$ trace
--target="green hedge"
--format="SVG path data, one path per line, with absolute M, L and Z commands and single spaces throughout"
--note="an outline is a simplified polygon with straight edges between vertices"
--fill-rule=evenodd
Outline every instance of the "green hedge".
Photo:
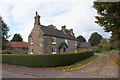
M 64 66 L 69 65 L 81 60 L 85 59 L 93 55 L 93 52 L 91 51 L 87 52 L 76 53 L 66 54 L 60 54 L 46 55 L 27 55 L 23 54 L 25 55 L 21 54 L 23 55 L 17 54 L 2 54 L 2 61 L 3 63 L 12 64 L 24 66 L 33 67 L 49 67 Z
M 2 54 L 13 54 L 10 52 L 2 52 Z

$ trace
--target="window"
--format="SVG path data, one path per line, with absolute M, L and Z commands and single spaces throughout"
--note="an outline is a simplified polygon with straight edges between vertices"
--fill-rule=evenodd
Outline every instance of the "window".
M 77 46 L 77 41 L 75 41 L 75 46 Z
M 30 54 L 33 54 L 33 50 L 34 49 L 30 48 Z
M 13 48 L 16 50 L 18 50 L 18 48 Z
M 54 37 L 52 37 L 52 44 L 56 44 L 56 38 Z
M 65 42 L 68 46 L 68 41 L 69 40 L 65 39 Z
M 43 44 L 41 42 L 39 46 L 41 46 L 42 48 Z
M 22 50 L 28 50 L 28 48 L 27 47 L 23 47 Z
M 56 54 L 56 49 L 54 48 L 52 48 L 52 54 Z
M 77 49 L 75 49 L 75 52 L 77 52 Z
M 33 44 L 33 38 L 31 36 L 30 43 L 31 44 Z

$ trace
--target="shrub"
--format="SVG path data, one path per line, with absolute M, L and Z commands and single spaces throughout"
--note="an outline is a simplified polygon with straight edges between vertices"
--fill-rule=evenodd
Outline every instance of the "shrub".
M 10 52 L 2 52 L 2 54 L 13 54 Z
M 102 49 L 98 46 L 95 46 L 91 48 L 95 51 L 93 52 L 97 52 L 100 53 Z
M 93 52 L 91 51 L 87 52 L 78 53 L 64 54 L 54 54 L 50 55 L 52 54 L 46 55 L 24 55 L 26 54 L 22 55 L 24 54 L 20 55 L 16 54 L 10 54 L 12 55 L 8 54 L 4 54 L 2 55 L 2 59 L 3 63 L 12 64 L 24 66 L 33 67 L 49 67 L 64 66 L 69 65 L 79 61 L 87 58 L 93 55 Z

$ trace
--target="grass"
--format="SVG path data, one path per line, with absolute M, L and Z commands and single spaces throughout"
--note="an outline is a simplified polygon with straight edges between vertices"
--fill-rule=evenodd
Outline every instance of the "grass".
M 117 64 L 120 66 L 120 59 L 115 58 L 111 53 L 110 55 L 110 52 L 106 50 L 102 49 L 101 52 L 101 54 L 106 54 L 110 56 L 116 63 Z
M 110 53 L 110 52 L 106 50 L 102 49 L 101 52 L 101 54 L 105 54 L 111 56 L 113 55 L 111 54 Z
M 79 67 L 88 63 L 97 57 L 97 55 L 94 55 L 84 60 L 78 62 L 74 64 L 68 66 L 64 66 L 52 68 L 52 69 L 59 70 L 65 70 L 74 69 Z

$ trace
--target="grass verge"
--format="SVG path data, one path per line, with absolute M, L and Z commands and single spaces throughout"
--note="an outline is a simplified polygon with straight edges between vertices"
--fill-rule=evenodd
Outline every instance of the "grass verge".
M 68 66 L 64 66 L 52 68 L 53 69 L 57 70 L 61 70 L 65 71 L 68 70 L 72 70 L 82 66 L 88 63 L 97 57 L 97 55 L 94 55 L 84 60 L 78 62 L 74 64 Z
M 111 56 L 113 55 L 111 54 L 110 53 L 110 52 L 106 50 L 102 49 L 101 52 L 101 54 L 105 54 Z
M 120 59 L 118 59 L 108 51 L 103 49 L 101 50 L 101 54 L 106 54 L 110 56 L 112 60 L 114 60 L 117 65 L 120 66 Z

